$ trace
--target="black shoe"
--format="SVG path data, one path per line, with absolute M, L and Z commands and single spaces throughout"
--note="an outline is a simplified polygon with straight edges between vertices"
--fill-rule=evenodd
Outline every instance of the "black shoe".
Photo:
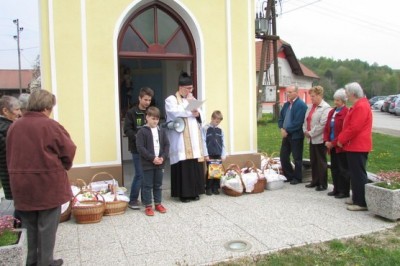
M 290 182 L 291 185 L 296 185 L 302 182 L 300 181 L 299 181 L 295 179 L 291 181 Z
M 317 186 L 315 190 L 318 191 L 323 191 L 327 189 L 326 187 L 321 186 Z
M 217 190 L 219 189 L 215 189 L 211 192 L 215 195 L 219 195 L 221 193 Z
M 288 179 L 284 180 L 284 182 L 291 182 L 293 180 L 291 179 Z
M 210 189 L 206 189 L 206 195 L 211 196 L 212 194 L 212 190 Z
M 317 186 L 315 185 L 314 185 L 310 183 L 310 184 L 305 185 L 306 188 L 313 188 Z
M 342 198 L 346 198 L 350 196 L 342 193 L 338 193 L 340 194 L 335 195 L 335 198 L 341 199 Z
M 190 202 L 190 199 L 188 198 L 181 197 L 180 200 L 181 202 L 186 203 Z
M 54 260 L 49 266 L 59 266 L 63 265 L 63 260 L 61 259 L 56 259 L 58 260 Z
M 197 201 L 201 199 L 199 198 L 201 197 L 197 196 L 192 199 L 195 201 Z
M 340 194 L 336 193 L 338 192 L 332 191 L 330 192 L 328 192 L 327 195 L 330 196 L 335 196 L 335 197 Z

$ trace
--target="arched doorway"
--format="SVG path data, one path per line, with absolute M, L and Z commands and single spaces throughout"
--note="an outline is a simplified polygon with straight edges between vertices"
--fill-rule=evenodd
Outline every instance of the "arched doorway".
M 138 92 L 142 86 L 147 86 L 153 89 L 155 93 L 155 104 L 164 111 L 163 104 L 164 98 L 176 89 L 178 74 L 183 70 L 191 73 L 196 84 L 196 64 L 195 45 L 191 34 L 187 26 L 179 15 L 166 4 L 155 1 L 142 7 L 134 12 L 122 28 L 118 40 L 118 53 L 119 57 L 120 99 L 121 116 L 122 120 L 127 108 L 137 101 Z M 196 96 L 197 91 L 193 92 Z
M 153 104 L 159 108 L 164 116 L 164 99 L 169 95 L 175 92 L 177 88 L 177 82 L 180 71 L 186 71 L 192 75 L 194 82 L 194 95 L 197 96 L 196 57 L 196 49 L 193 37 L 188 27 L 180 15 L 169 6 L 158 1 L 153 1 L 140 7 L 133 12 L 122 27 L 118 39 L 119 85 L 121 129 L 122 134 L 121 139 L 122 155 L 124 170 L 124 174 L 126 177 L 125 165 L 131 162 L 132 158 L 127 149 L 127 139 L 123 133 L 123 122 L 126 111 L 133 105 L 137 103 L 138 95 L 140 88 L 145 87 L 149 87 L 153 89 L 155 94 Z

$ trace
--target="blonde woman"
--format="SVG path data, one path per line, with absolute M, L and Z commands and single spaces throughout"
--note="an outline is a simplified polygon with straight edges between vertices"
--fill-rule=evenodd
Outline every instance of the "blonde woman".
M 303 129 L 305 137 L 309 144 L 310 159 L 312 174 L 312 180 L 310 184 L 306 185 L 307 188 L 315 188 L 316 191 L 322 191 L 327 189 L 327 165 L 326 148 L 323 141 L 323 134 L 329 111 L 331 110 L 330 105 L 323 100 L 324 90 L 322 86 L 314 86 L 309 91 L 312 104 L 308 107 L 303 125 Z

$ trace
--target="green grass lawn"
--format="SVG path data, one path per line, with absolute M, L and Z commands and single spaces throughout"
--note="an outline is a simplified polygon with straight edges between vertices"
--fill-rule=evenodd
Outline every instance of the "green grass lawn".
M 374 173 L 381 171 L 394 170 L 400 170 L 400 156 L 396 156 L 400 151 L 400 138 L 377 133 L 373 133 L 373 149 L 369 154 L 367 166 L 367 171 Z M 272 122 L 272 114 L 264 114 L 262 120 L 258 122 L 258 146 L 259 152 L 264 152 L 268 154 L 274 153 L 279 154 L 281 142 L 281 137 L 277 122 Z M 309 153 L 308 144 L 305 140 L 304 147 L 303 158 L 309 158 Z
M 387 266 L 396 265 L 400 265 L 400 224 L 397 224 L 394 228 L 348 239 L 338 239 L 318 244 L 312 244 L 280 251 L 267 255 L 257 255 L 224 263 L 218 265 L 294 265 L 368 265 Z M 394 155 L 399 153 L 400 143 L 400 138 L 379 134 L 373 133 L 373 150 L 369 155 L 367 170 L 370 172 L 377 172 L 383 170 L 399 170 L 400 164 L 400 156 Z M 280 133 L 276 122 L 272 122 L 272 115 L 265 115 L 258 125 L 258 143 L 259 151 L 268 153 L 279 152 L 281 141 Z M 308 154 L 308 144 L 305 143 L 304 158 L 309 158 Z
M 264 265 L 283 266 L 334 265 L 361 265 L 392 266 L 400 264 L 400 224 L 395 227 L 387 230 L 348 239 L 334 240 L 318 244 L 310 244 L 305 246 L 288 249 L 262 256 L 254 256 L 240 259 L 225 263 L 221 263 L 217 265 Z

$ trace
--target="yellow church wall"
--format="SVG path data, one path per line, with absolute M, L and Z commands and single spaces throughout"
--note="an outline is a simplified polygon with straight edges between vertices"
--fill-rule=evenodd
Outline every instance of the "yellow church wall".
M 116 52 L 117 46 L 118 25 L 127 10 L 132 1 L 122 0 L 113 1 L 112 5 L 96 1 L 51 1 L 52 14 L 48 14 L 49 0 L 41 0 L 41 19 L 42 35 L 41 56 L 43 85 L 49 88 L 56 84 L 55 92 L 58 102 L 55 117 L 70 133 L 78 148 L 74 165 L 87 165 L 118 164 L 121 154 L 119 130 L 118 85 L 118 64 Z M 254 9 L 252 1 L 193 1 L 180 1 L 198 24 L 203 47 L 197 42 L 198 56 L 198 64 L 201 60 L 205 66 L 198 69 L 198 79 L 205 78 L 201 88 L 206 102 L 204 107 L 206 111 L 205 122 L 209 122 L 212 111 L 219 109 L 223 114 L 225 119 L 221 124 L 225 133 L 228 152 L 237 153 L 250 153 L 256 151 L 256 100 L 254 92 L 255 78 L 253 33 L 249 33 L 248 16 L 254 13 L 247 10 Z M 51 27 L 54 29 L 54 49 L 51 53 L 52 45 Z M 84 17 L 81 16 L 81 3 L 84 3 Z M 252 20 L 250 29 L 254 32 L 254 24 Z M 53 25 L 49 27 L 51 20 Z
M 235 125 L 233 132 L 234 137 L 235 149 L 239 151 L 252 151 L 256 152 L 257 146 L 256 111 L 255 79 L 254 44 L 253 38 L 249 43 L 249 39 L 254 36 L 253 20 L 249 21 L 248 16 L 253 14 L 254 7 L 249 6 L 247 1 L 234 1 L 236 4 L 232 4 L 231 15 L 232 13 L 231 21 L 232 53 L 236 56 L 233 56 L 231 61 L 232 69 L 232 75 L 234 87 L 233 94 Z
M 248 56 L 254 56 L 254 49 L 247 40 L 255 35 L 249 32 L 248 16 L 254 13 L 248 11 L 254 9 L 252 1 L 212 1 L 213 9 L 206 4 L 193 1 L 186 1 L 188 5 L 201 26 L 201 32 L 204 38 L 204 56 L 205 66 L 204 70 L 205 80 L 205 99 L 206 121 L 210 120 L 211 113 L 215 110 L 220 110 L 224 116 L 224 121 L 220 124 L 225 133 L 225 145 L 230 153 L 237 153 L 256 152 L 257 143 L 256 122 L 251 119 L 256 114 L 255 106 L 252 101 L 256 100 L 252 86 L 255 78 L 254 59 L 249 60 Z M 255 43 L 252 38 L 251 44 Z M 250 28 L 254 30 L 251 23 Z
M 204 38 L 204 50 L 203 52 L 205 65 L 203 74 L 205 78 L 204 91 L 204 96 L 206 100 L 204 107 L 205 111 L 205 122 L 210 122 L 212 111 L 219 110 L 223 113 L 224 119 L 220 124 L 225 133 L 225 142 L 229 144 L 230 136 L 228 128 L 232 125 L 229 121 L 228 106 L 229 97 L 228 93 L 228 78 L 227 55 L 226 15 L 225 10 L 226 10 L 225 1 L 217 1 L 213 2 L 213 8 L 209 8 L 209 5 L 202 4 L 197 1 L 193 1 L 189 6 L 201 26 L 201 32 Z M 231 147 L 226 146 L 229 152 Z
M 53 111 L 53 116 L 57 120 L 67 129 L 78 148 L 74 162 L 77 164 L 85 162 L 85 143 L 83 118 L 85 114 L 83 110 L 82 79 L 82 58 L 80 42 L 81 38 L 80 25 L 80 17 L 76 15 L 74 21 L 70 19 L 71 15 L 76 13 L 79 8 L 79 2 L 53 1 L 51 7 L 53 11 L 48 17 L 43 17 L 42 26 L 52 31 L 53 38 L 50 40 L 49 36 L 42 36 L 44 41 L 42 49 L 50 52 L 42 53 L 42 70 L 48 69 L 50 71 L 42 71 L 44 74 L 44 84 L 43 88 L 52 91 L 56 96 L 57 100 L 57 104 Z M 51 61 L 50 54 L 54 47 L 53 55 L 56 60 Z M 53 24 L 50 29 L 49 24 L 52 20 Z M 46 4 L 44 8 L 49 8 Z
M 49 28 L 49 19 L 47 15 L 48 8 L 48 1 L 41 0 L 39 7 L 39 13 L 41 14 L 40 19 L 40 35 L 41 39 L 40 52 L 41 78 L 42 89 L 46 89 L 51 90 L 51 82 L 50 59 L 50 51 Z
M 90 144 L 91 162 L 116 161 L 119 155 L 118 145 L 119 139 L 117 127 L 119 126 L 118 99 L 118 89 L 115 84 L 118 77 L 114 75 L 116 67 L 118 68 L 114 59 L 114 50 L 117 46 L 114 43 L 114 34 L 115 22 L 120 13 L 120 9 L 92 1 L 87 1 L 86 7 L 87 56 L 88 72 L 89 113 Z

